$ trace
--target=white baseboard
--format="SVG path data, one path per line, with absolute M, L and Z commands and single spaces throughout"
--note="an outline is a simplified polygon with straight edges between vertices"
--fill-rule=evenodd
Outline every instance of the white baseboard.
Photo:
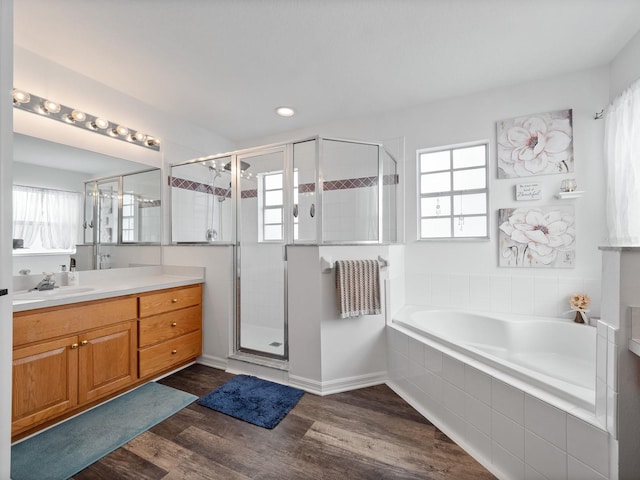
M 196 359 L 196 363 L 222 370 L 227 370 L 228 359 L 204 354 Z
M 383 384 L 387 381 L 387 371 L 374 373 L 322 382 L 290 374 L 289 377 L 289 385 L 300 388 L 310 393 L 322 396 Z

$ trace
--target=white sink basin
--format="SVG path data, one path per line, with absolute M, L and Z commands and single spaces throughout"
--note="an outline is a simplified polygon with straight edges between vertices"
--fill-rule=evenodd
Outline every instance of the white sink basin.
M 92 287 L 81 287 L 63 286 L 49 290 L 37 291 L 39 290 L 17 292 L 13 296 L 13 300 L 42 300 L 54 298 L 58 298 L 81 294 L 87 293 L 96 290 Z

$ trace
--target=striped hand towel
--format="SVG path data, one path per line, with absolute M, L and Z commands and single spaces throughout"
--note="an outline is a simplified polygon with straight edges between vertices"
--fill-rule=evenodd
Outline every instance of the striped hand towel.
M 345 318 L 381 314 L 379 271 L 379 265 L 377 260 L 344 260 L 335 262 L 336 288 L 339 318 Z

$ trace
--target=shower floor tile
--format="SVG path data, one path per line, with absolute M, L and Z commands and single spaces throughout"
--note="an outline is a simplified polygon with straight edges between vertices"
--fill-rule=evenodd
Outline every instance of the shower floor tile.
M 241 347 L 276 355 L 284 355 L 284 333 L 282 329 L 248 324 L 243 324 L 241 331 Z

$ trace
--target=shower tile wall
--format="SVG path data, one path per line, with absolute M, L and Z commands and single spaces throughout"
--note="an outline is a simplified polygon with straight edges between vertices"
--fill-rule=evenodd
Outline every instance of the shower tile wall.
M 548 275 L 542 276 L 496 275 L 436 273 L 407 273 L 405 299 L 407 304 L 428 305 L 505 313 L 562 317 L 568 317 L 569 303 L 568 299 L 570 295 L 582 292 L 588 293 L 592 300 L 589 315 L 593 317 L 600 317 L 600 280 L 596 278 L 568 277 Z
M 173 204 L 182 206 L 179 210 L 173 208 L 173 211 L 180 211 L 181 215 L 172 215 L 172 242 L 191 241 L 205 241 L 206 223 L 207 207 L 207 193 L 178 188 L 172 188 L 171 194 Z
M 333 190 L 323 190 L 323 236 L 325 240 L 334 242 L 343 241 L 376 241 L 378 237 L 378 191 L 377 186 L 372 186 L 356 188 L 345 188 Z
M 141 206 L 140 211 L 140 234 L 139 241 L 144 242 L 150 242 L 157 243 L 161 242 L 161 232 L 162 212 L 159 205 L 150 207 Z
M 172 188 L 171 192 L 172 206 L 173 210 L 181 214 L 172 216 L 172 242 L 205 242 L 206 240 L 208 202 L 211 202 L 211 194 L 186 188 Z M 222 211 L 223 222 L 222 223 L 222 230 L 224 232 L 224 240 L 229 242 L 231 229 L 231 201 L 219 202 L 214 198 L 215 202 L 216 213 Z M 175 208 L 176 205 L 180 205 L 180 208 Z

